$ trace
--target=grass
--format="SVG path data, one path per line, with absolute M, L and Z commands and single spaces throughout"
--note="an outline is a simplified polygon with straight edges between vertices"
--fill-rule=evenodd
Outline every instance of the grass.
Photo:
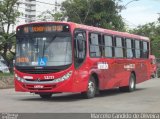
M 0 77 L 12 77 L 15 75 L 12 73 L 0 73 Z M 2 78 L 0 78 L 0 79 L 1 79 Z

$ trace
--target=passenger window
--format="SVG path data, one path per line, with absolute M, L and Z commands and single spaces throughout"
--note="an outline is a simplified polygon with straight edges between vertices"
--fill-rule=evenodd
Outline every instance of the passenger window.
M 141 43 L 143 43 L 142 56 L 142 58 L 148 58 L 149 54 L 148 43 L 144 41 Z
M 110 36 L 106 36 L 105 34 L 104 39 L 104 43 L 105 47 L 104 45 L 104 51 L 105 57 L 113 57 L 113 52 L 112 54 L 113 46 L 112 37 Z
M 132 40 L 130 39 L 126 39 L 126 47 L 127 55 L 126 53 L 128 59 L 129 58 L 133 58 L 134 56 L 133 50 L 134 52 L 134 50 L 132 46 L 134 46 L 132 44 Z
M 123 53 L 123 44 L 122 46 L 123 42 L 122 44 L 122 38 L 118 37 L 116 37 L 116 38 L 115 42 L 116 40 L 115 47 L 115 57 L 119 58 L 123 58 L 124 54 Z
M 135 56 L 136 58 L 140 58 L 141 55 L 140 50 L 140 41 L 136 40 L 135 43 Z
M 100 47 L 101 43 L 100 45 L 101 35 L 93 33 L 91 33 L 89 37 L 90 39 L 89 38 L 90 46 L 90 56 L 93 57 L 101 57 L 101 53 L 102 55 Z

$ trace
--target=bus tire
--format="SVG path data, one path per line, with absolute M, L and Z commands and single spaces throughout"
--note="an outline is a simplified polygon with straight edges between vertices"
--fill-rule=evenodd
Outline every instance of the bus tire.
M 43 93 L 38 95 L 40 96 L 40 97 L 44 99 L 48 99 L 51 98 L 52 94 L 53 93 Z
M 95 97 L 97 89 L 97 85 L 94 77 L 92 76 L 91 75 L 89 82 L 88 80 L 88 84 L 87 91 L 82 93 L 83 96 L 88 99 L 93 98 Z
M 154 78 L 157 78 L 157 73 L 155 71 L 152 77 Z
M 133 92 L 136 88 L 136 79 L 134 74 L 132 72 L 129 79 L 129 83 L 128 86 L 119 87 L 119 90 L 122 92 Z

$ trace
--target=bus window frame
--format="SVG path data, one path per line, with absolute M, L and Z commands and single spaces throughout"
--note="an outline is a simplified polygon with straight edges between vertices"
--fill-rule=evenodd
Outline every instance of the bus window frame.
M 134 43 L 135 41 L 134 45 L 135 43 L 135 48 L 134 46 L 135 50 L 135 59 L 142 59 L 141 56 L 141 40 L 139 39 L 135 39 Z M 137 58 L 136 55 L 136 50 L 140 50 L 140 57 Z M 136 48 L 136 41 L 139 41 L 139 49 Z
M 89 53 L 89 57 L 92 58 L 102 58 L 103 56 L 103 44 L 102 46 L 103 41 L 102 37 L 102 33 L 100 32 L 89 31 L 88 34 L 88 43 Z M 100 54 L 100 56 L 92 57 L 90 54 L 90 44 L 91 46 L 90 42 L 91 38 L 90 40 L 90 35 L 93 34 L 91 33 L 96 34 L 99 36 L 100 34 L 101 38 L 99 39 L 98 40 L 98 44 L 100 42 L 101 43 L 95 46 L 99 46 Z M 99 40 L 100 40 L 101 41 L 99 41 Z
M 147 44 L 147 57 L 142 57 L 142 59 L 149 59 L 149 54 L 150 56 L 149 52 L 150 48 L 149 50 L 149 42 L 144 40 L 141 40 L 142 44 L 141 42 L 142 47 L 141 51 L 142 49 L 142 53 L 143 55 L 144 48 L 144 44 L 142 43 L 146 42 Z
M 87 57 L 87 48 L 88 50 L 87 45 L 87 36 L 88 34 L 86 29 L 76 28 L 73 30 L 72 40 L 73 38 L 73 56 L 74 60 L 73 58 L 74 63 L 73 61 L 75 69 L 77 69 L 83 65 Z M 76 60 L 75 55 L 75 51 L 74 51 L 76 46 L 75 41 L 75 32 L 76 30 L 83 31 L 84 31 L 86 35 L 85 42 L 85 56 L 83 61 L 77 66 L 74 64 L 76 63 L 75 58 Z
M 114 46 L 115 48 L 114 39 L 114 35 L 110 34 L 105 34 L 107 33 L 103 34 L 102 35 L 102 39 L 103 47 L 102 45 L 103 49 L 102 48 L 103 51 L 102 56 L 105 58 L 109 58 L 110 59 L 115 57 L 115 54 L 114 49 L 115 51 Z M 106 57 L 105 54 L 105 47 L 112 47 L 112 57 Z M 112 38 L 112 46 L 105 46 L 105 42 L 104 39 L 105 41 L 104 37 L 107 36 L 108 36 Z
M 126 53 L 124 52 L 126 52 L 125 48 L 126 50 L 125 43 L 125 38 L 122 36 L 118 35 L 114 35 L 113 41 L 114 43 L 114 58 L 119 59 L 125 59 L 126 57 Z M 116 57 L 116 52 L 115 54 L 116 50 L 115 49 L 117 48 L 122 48 L 123 56 L 124 57 Z M 122 47 L 116 47 L 116 38 L 121 38 L 122 42 Z
M 136 58 L 135 55 L 135 39 L 134 39 L 130 37 L 125 37 L 126 47 L 126 58 L 128 59 L 132 59 Z M 133 54 L 133 57 L 127 57 L 127 49 L 131 49 Z M 127 48 L 127 39 L 130 39 L 131 41 L 131 48 Z

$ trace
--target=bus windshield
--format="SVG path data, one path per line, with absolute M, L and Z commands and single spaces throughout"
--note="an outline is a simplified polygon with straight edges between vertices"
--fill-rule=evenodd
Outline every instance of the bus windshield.
M 16 56 L 16 66 L 59 66 L 68 65 L 72 63 L 72 49 L 71 36 L 67 35 L 59 36 L 61 35 L 53 35 L 49 36 L 45 35 L 28 35 L 21 37 L 17 37 Z

